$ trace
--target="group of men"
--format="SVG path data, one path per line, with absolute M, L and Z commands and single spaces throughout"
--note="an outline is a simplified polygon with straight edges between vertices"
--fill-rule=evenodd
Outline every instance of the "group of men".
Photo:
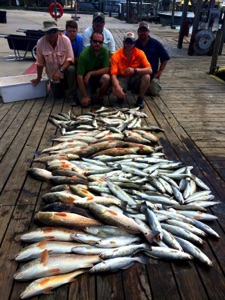
M 166 50 L 160 42 L 150 36 L 149 24 L 143 20 L 139 25 L 137 41 L 134 32 L 127 32 L 124 37 L 123 42 L 123 47 L 116 51 L 114 38 L 109 30 L 105 28 L 105 15 L 100 12 L 96 12 L 93 16 L 92 26 L 85 29 L 82 35 L 78 34 L 78 26 L 76 21 L 72 20 L 67 21 L 65 33 L 60 31 L 55 21 L 44 21 L 42 29 L 46 34 L 37 41 L 37 78 L 32 80 L 35 86 L 40 82 L 44 67 L 48 77 L 51 81 L 51 86 L 55 97 L 62 97 L 66 88 L 68 102 L 72 105 L 76 105 L 79 103 L 84 107 L 91 105 L 92 95 L 97 92 L 96 102 L 100 104 L 104 101 L 104 95 L 110 91 L 116 96 L 119 103 L 123 103 L 128 89 L 138 94 L 136 106 L 140 108 L 144 107 L 144 94 L 157 96 L 161 88 L 157 81 L 160 77 L 166 66 L 167 62 L 170 58 Z

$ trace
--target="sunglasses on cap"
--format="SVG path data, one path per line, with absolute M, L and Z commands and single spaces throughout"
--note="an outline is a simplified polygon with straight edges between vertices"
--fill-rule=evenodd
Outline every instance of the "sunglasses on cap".
M 94 19 L 93 23 L 94 22 L 95 23 L 104 24 L 104 20 L 101 18 L 98 19 L 99 18 Z
M 52 30 L 48 30 L 47 33 L 48 34 L 54 34 L 58 32 L 58 29 L 50 29 Z
M 136 41 L 132 41 L 134 40 L 127 38 L 129 39 L 127 39 L 123 42 L 126 44 L 135 44 Z
M 93 42 L 97 44 L 97 43 L 102 44 L 103 44 L 103 41 L 99 41 L 99 40 L 92 39 Z

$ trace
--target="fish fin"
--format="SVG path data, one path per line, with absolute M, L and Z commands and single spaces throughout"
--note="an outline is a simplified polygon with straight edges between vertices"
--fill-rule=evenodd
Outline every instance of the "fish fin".
M 40 262 L 45 265 L 47 262 L 49 258 L 48 250 L 44 250 L 42 253 L 41 257 Z
M 48 241 L 44 240 L 42 241 L 39 243 L 38 243 L 37 247 L 41 248 L 45 248 L 45 247 L 47 243 L 47 242 Z
M 48 270 L 48 275 L 57 275 L 62 274 L 60 272 L 60 268 L 53 268 Z
M 132 262 L 130 263 L 124 267 L 122 268 L 120 268 L 124 270 L 130 268 L 134 263 L 135 262 Z M 119 270 L 119 269 L 118 268 L 118 270 Z
M 63 217 L 67 216 L 67 213 L 63 212 L 58 212 L 56 213 L 55 214 L 55 215 L 60 216 L 65 216 Z
M 125 210 L 127 206 L 127 201 L 122 201 L 121 199 L 121 203 L 120 208 L 123 208 L 121 209 Z
M 49 287 L 44 289 L 43 290 L 43 294 L 52 294 L 53 293 L 52 288 L 53 287 Z

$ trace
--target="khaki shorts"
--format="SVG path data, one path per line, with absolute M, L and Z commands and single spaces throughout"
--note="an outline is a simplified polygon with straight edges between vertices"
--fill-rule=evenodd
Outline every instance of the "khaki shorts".
M 160 83 L 158 79 L 154 78 L 150 83 L 150 84 L 146 92 L 146 95 L 155 96 L 156 96 L 160 93 L 161 89 Z

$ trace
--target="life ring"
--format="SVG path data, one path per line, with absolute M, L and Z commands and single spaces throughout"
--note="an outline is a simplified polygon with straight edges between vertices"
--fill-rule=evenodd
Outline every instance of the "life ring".
M 57 19 L 61 17 L 62 17 L 63 13 L 63 7 L 58 2 L 54 2 L 50 4 L 49 8 L 49 12 L 52 17 L 56 19 Z M 55 12 L 55 10 L 58 8 L 60 10 L 58 11 Z M 55 8 L 56 5 L 56 9 Z

